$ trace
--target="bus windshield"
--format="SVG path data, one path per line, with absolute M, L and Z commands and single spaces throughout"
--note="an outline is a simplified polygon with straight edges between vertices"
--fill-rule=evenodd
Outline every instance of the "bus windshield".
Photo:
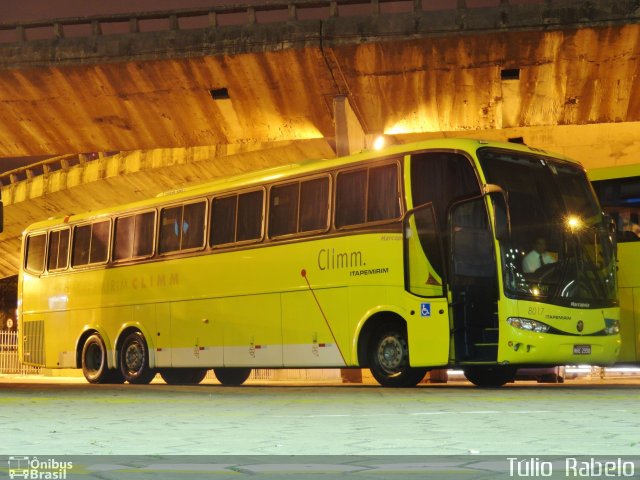
M 540 155 L 489 148 L 477 151 L 487 182 L 499 185 L 507 192 L 511 224 L 511 234 L 507 240 L 501 242 L 501 259 L 505 292 L 509 297 L 541 301 L 559 305 L 589 308 L 614 305 L 616 301 L 616 284 L 614 246 L 610 232 L 584 171 L 579 167 L 563 161 Z

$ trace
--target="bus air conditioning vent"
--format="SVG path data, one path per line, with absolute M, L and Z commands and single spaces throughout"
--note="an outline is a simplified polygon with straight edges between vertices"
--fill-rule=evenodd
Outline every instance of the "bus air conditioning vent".
M 30 321 L 24 322 L 23 345 L 23 363 L 38 366 L 45 366 L 44 343 L 44 321 L 40 320 L 38 321 Z

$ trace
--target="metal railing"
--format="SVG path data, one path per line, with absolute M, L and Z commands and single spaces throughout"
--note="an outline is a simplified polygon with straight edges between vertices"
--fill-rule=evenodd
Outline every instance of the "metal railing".
M 206 26 L 214 28 L 225 24 L 244 25 L 253 25 L 257 23 L 270 23 L 301 20 L 309 17 L 308 13 L 312 11 L 314 19 L 324 19 L 341 16 L 344 10 L 347 16 L 354 16 L 353 9 L 358 7 L 356 15 L 377 15 L 384 12 L 384 8 L 393 5 L 402 11 L 422 12 L 426 9 L 431 11 L 430 0 L 267 0 L 259 3 L 176 9 L 171 10 L 134 13 L 124 13 L 34 21 L 0 23 L 0 31 L 15 31 L 14 39 L 4 40 L 4 43 L 12 41 L 22 42 L 30 40 L 28 32 L 36 29 L 48 31 L 44 38 L 65 38 L 65 27 L 86 26 L 86 34 L 76 36 L 99 36 L 104 34 L 105 27 L 116 24 L 125 25 L 125 30 L 116 33 L 141 33 L 141 23 L 152 21 L 163 21 L 166 30 L 177 30 L 203 27 L 201 23 L 195 27 L 186 24 L 181 24 L 181 20 L 200 18 L 205 20 Z M 463 10 L 473 8 L 474 0 L 451 0 L 451 7 L 441 6 L 439 1 L 436 9 Z M 489 4 L 482 2 L 482 8 L 508 7 L 511 0 L 489 0 Z M 550 0 L 538 0 L 542 5 Z M 279 11 L 281 15 L 273 15 Z
M 21 364 L 18 356 L 17 341 L 18 339 L 16 331 L 6 331 L 0 330 L 0 374 L 18 374 L 22 375 L 35 374 L 40 374 L 40 368 Z

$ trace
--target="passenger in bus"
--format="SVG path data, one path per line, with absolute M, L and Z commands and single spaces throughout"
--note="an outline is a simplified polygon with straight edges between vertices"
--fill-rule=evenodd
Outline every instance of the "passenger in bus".
M 532 273 L 536 271 L 544 265 L 551 264 L 556 262 L 556 258 L 547 251 L 546 240 L 542 237 L 537 237 L 533 245 L 533 249 L 523 258 L 523 271 L 526 273 Z
M 640 240 L 640 225 L 628 219 L 625 219 L 621 222 L 623 223 L 621 231 L 621 241 L 636 241 Z

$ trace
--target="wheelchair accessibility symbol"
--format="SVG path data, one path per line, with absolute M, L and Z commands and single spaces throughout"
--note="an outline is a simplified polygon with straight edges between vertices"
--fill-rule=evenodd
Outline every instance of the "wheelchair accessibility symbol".
M 430 317 L 431 315 L 431 304 L 429 303 L 421 303 L 420 311 L 421 317 Z

